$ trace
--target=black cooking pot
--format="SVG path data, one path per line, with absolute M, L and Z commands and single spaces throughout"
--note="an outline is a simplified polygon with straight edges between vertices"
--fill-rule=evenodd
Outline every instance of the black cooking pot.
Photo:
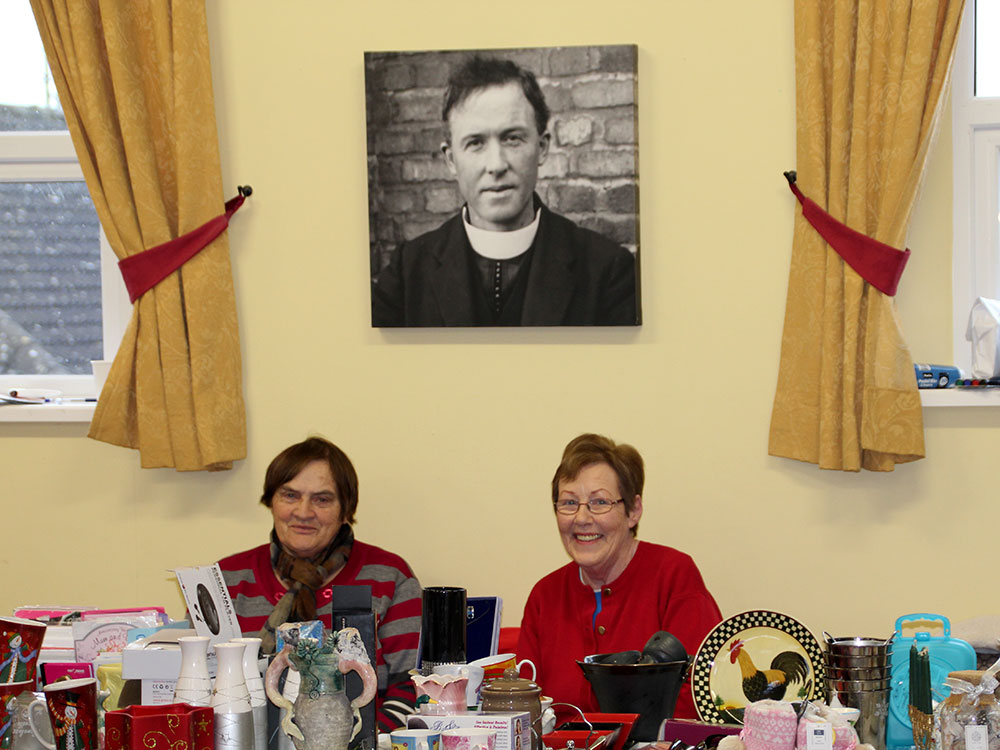
M 639 717 L 633 727 L 630 737 L 632 741 L 652 742 L 656 740 L 659 727 L 663 720 L 672 717 L 681 687 L 689 671 L 692 659 L 664 663 L 630 664 L 603 663 L 603 655 L 597 654 L 577 662 L 593 689 L 601 711 L 608 713 L 638 713 Z

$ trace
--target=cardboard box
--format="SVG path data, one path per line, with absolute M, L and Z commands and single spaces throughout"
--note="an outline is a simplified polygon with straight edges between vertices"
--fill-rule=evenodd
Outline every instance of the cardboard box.
M 125 649 L 122 653 L 122 679 L 165 679 L 176 680 L 179 675 L 181 666 L 181 653 L 177 645 L 151 644 L 149 648 L 135 649 Z
M 210 566 L 178 568 L 174 570 L 187 606 L 188 615 L 198 635 L 209 637 L 211 645 L 227 642 L 243 635 L 218 563 Z
M 176 679 L 172 680 L 141 679 L 141 691 L 140 695 L 141 705 L 146 706 L 151 706 L 166 705 L 175 703 L 173 696 L 176 684 Z
M 531 749 L 530 722 L 529 712 L 484 713 L 477 711 L 468 711 L 460 714 L 444 715 L 427 715 L 418 713 L 408 716 L 407 728 L 426 728 L 439 731 L 456 728 L 482 728 L 495 729 L 497 733 L 495 750 L 527 750 Z

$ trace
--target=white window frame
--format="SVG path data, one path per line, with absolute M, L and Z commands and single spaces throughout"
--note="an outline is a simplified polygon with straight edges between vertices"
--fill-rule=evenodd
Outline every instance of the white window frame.
M 0 182 L 83 181 L 83 175 L 68 131 L 17 131 L 0 133 Z M 132 312 L 132 308 L 113 253 L 103 231 L 100 231 L 103 335 L 103 356 L 106 361 L 114 358 Z M 45 375 L 0 374 L 0 389 L 17 387 L 57 389 L 70 398 L 95 398 L 97 394 L 93 374 Z M 66 419 L 54 419 L 55 409 L 33 406 L 0 406 L 0 421 L 75 421 L 88 418 L 93 408 L 91 404 L 80 408 L 59 411 L 79 415 Z
M 997 189 L 1000 158 L 1000 97 L 974 97 L 975 43 L 975 0 L 968 0 L 960 28 L 953 70 L 952 105 L 953 137 L 953 339 L 955 364 L 967 373 L 971 371 L 971 347 L 965 336 L 970 311 L 977 296 L 1000 298 L 1000 237 L 998 233 L 998 214 L 1000 210 L 1000 196 Z

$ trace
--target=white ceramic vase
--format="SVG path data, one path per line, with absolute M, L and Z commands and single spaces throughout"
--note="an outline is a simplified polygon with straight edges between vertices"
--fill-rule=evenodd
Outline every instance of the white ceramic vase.
M 186 703 L 196 706 L 210 706 L 212 691 L 212 684 L 207 665 L 207 652 L 210 638 L 202 636 L 184 636 L 177 639 L 181 650 L 181 669 L 175 686 L 174 697 L 174 702 Z
M 215 649 L 217 660 L 217 674 L 210 704 L 215 711 L 215 750 L 254 750 L 254 727 L 251 701 L 244 673 L 243 661 L 246 648 L 245 643 L 217 643 Z
M 242 637 L 236 638 L 231 642 L 244 644 L 243 668 L 251 703 L 254 726 L 255 750 L 267 750 L 267 702 L 262 675 L 259 666 L 259 652 L 262 638 L 256 637 Z

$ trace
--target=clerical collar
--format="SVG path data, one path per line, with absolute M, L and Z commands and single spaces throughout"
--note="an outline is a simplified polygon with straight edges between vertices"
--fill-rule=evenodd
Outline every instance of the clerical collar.
M 494 260 L 506 260 L 519 256 L 528 250 L 533 242 L 538 229 L 540 218 L 540 209 L 537 209 L 532 223 L 522 228 L 511 231 L 491 231 L 475 227 L 469 223 L 467 207 L 463 207 L 462 216 L 464 227 L 471 246 L 478 255 Z

